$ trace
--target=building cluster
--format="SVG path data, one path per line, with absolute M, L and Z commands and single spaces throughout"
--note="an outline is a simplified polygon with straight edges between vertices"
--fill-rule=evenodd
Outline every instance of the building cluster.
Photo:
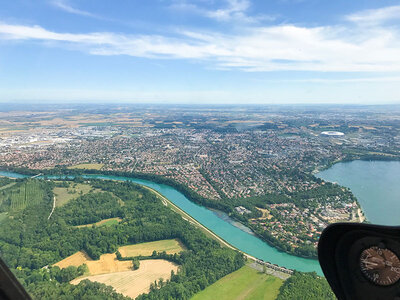
M 289 245 L 292 249 L 307 245 L 317 246 L 318 241 L 322 231 L 328 224 L 338 222 L 361 222 L 365 219 L 360 210 L 358 204 L 354 202 L 343 193 L 338 199 L 329 198 L 322 201 L 324 204 L 317 203 L 315 207 L 302 209 L 298 207 L 293 203 L 269 204 L 266 205 L 267 216 L 263 215 L 262 217 L 249 219 L 251 224 L 269 232 L 275 238 L 284 244 Z
M 365 122 L 362 116 L 349 115 L 344 123 L 341 114 L 317 115 L 309 113 L 300 114 L 275 112 L 263 115 L 257 112 L 229 113 L 206 110 L 194 113 L 170 111 L 171 115 L 163 118 L 161 114 L 142 112 L 140 117 L 121 117 L 122 123 L 99 125 L 89 123 L 75 123 L 70 126 L 52 125 L 49 120 L 46 126 L 33 125 L 26 129 L 0 130 L 0 166 L 22 167 L 41 170 L 57 167 L 66 167 L 84 163 L 101 163 L 104 170 L 144 173 L 166 177 L 182 184 L 203 197 L 217 201 L 231 199 L 243 203 L 271 195 L 287 195 L 289 200 L 294 193 L 313 192 L 325 183 L 310 175 L 316 170 L 333 162 L 342 160 L 349 153 L 384 153 L 388 155 L 399 155 L 400 141 L 397 128 L 393 120 L 379 120 L 379 126 L 367 125 L 348 125 Z M 328 223 L 344 220 L 362 219 L 362 214 L 357 204 L 344 193 L 339 193 L 328 199 L 314 199 L 318 205 L 299 207 L 292 203 L 267 204 L 264 208 L 270 214 L 251 219 L 252 224 L 270 232 L 273 236 L 294 248 L 304 244 L 315 245 L 321 231 Z M 255 212 L 238 205 L 234 211 L 243 216 L 248 216 Z M 344 134 L 330 136 L 319 134 L 323 132 L 340 131 Z M 0 118 L 0 125 L 11 123 Z M 234 117 L 242 119 L 235 122 L 229 120 Z M 328 122 L 335 125 L 323 125 Z

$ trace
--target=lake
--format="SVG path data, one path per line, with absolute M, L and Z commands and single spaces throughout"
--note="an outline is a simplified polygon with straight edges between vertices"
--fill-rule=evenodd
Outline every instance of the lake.
M 400 161 L 368 161 L 356 160 L 356 161 L 337 163 L 330 168 L 315 175 L 327 181 L 334 182 L 349 188 L 357 198 L 368 220 L 372 223 L 384 225 L 400 225 Z

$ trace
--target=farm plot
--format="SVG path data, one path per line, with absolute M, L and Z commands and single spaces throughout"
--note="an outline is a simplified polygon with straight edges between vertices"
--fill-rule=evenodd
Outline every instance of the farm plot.
M 132 261 L 118 261 L 115 254 L 105 254 L 101 255 L 99 260 L 92 260 L 84 251 L 80 251 L 76 253 L 53 265 L 61 268 L 65 268 L 69 266 L 75 266 L 77 267 L 83 264 L 86 264 L 90 275 L 94 275 L 110 273 L 132 270 L 133 266 Z
M 62 268 L 66 268 L 70 266 L 75 266 L 77 267 L 90 261 L 94 261 L 83 251 L 79 251 L 74 254 L 62 260 L 55 264 L 53 265 L 56 266 L 57 266 L 62 269 Z
M 134 270 L 121 272 L 117 272 L 109 274 L 95 275 L 79 278 L 71 281 L 71 284 L 77 284 L 81 281 L 86 279 L 112 286 L 118 292 L 126 296 L 134 298 L 143 293 L 148 293 L 150 290 L 150 284 L 162 278 L 164 281 L 170 279 L 171 271 L 178 272 L 178 266 L 166 260 L 156 259 L 158 260 L 143 260 L 140 262 L 140 266 L 138 270 Z
M 122 257 L 133 257 L 141 255 L 144 256 L 148 256 L 152 255 L 153 251 L 160 252 L 164 251 L 168 254 L 173 254 L 178 253 L 185 250 L 184 245 L 177 239 L 169 239 L 167 240 L 163 240 L 151 242 L 137 244 L 124 246 L 119 248 L 118 250 L 121 254 Z
M 38 204 L 42 201 L 44 196 L 44 192 L 40 185 L 39 181 L 33 180 L 29 180 L 22 183 L 16 184 L 8 188 L 1 191 L 0 196 L 0 203 L 5 202 L 7 206 L 14 210 L 18 210 L 23 209 L 29 204 L 33 205 Z
M 68 169 L 90 169 L 99 170 L 105 165 L 103 164 L 90 163 L 86 163 L 84 164 L 80 164 L 68 167 Z

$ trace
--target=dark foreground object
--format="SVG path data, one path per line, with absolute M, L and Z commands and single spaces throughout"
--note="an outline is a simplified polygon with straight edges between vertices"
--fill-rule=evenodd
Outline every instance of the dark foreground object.
M 30 300 L 31 298 L 16 278 L 11 272 L 0 257 L 0 300 L 12 300 L 17 299 L 26 300 Z
M 393 299 L 400 300 L 400 227 L 385 226 L 351 223 L 337 223 L 329 226 L 324 230 L 319 241 L 318 250 L 319 261 L 322 269 L 334 293 L 339 300 L 391 300 Z

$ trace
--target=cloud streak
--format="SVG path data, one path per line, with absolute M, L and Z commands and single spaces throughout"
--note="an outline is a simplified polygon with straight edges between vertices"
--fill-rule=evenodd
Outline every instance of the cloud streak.
M 226 34 L 196 30 L 183 30 L 167 35 L 133 35 L 108 32 L 96 32 L 75 34 L 51 31 L 39 26 L 29 26 L 0 23 L 0 40 L 14 40 L 35 41 L 62 47 L 72 46 L 94 55 L 126 55 L 136 57 L 163 59 L 180 59 L 201 62 L 212 68 L 224 70 L 240 70 L 248 72 L 281 71 L 359 72 L 400 72 L 400 36 L 398 28 L 391 26 L 386 26 L 365 27 L 358 24 L 312 27 L 304 27 L 288 24 L 272 26 L 261 26 L 255 25 L 244 27 L 237 33 Z M 369 20 L 371 15 L 379 15 L 381 20 L 388 19 L 394 8 L 387 10 L 365 11 L 348 18 L 358 22 L 362 20 Z M 230 1 L 238 6 L 232 12 L 247 10 L 246 1 Z
M 372 9 L 366 10 L 352 14 L 347 16 L 346 19 L 352 22 L 363 24 L 367 24 L 374 25 L 397 19 L 400 19 L 400 5 L 398 6 L 392 6 L 376 9 Z
M 50 2 L 54 7 L 55 7 L 69 13 L 78 15 L 91 17 L 96 18 L 100 18 L 100 17 L 96 15 L 89 12 L 77 9 L 71 6 L 67 1 L 63 0 L 54 0 Z
M 251 16 L 246 12 L 250 9 L 251 4 L 249 0 L 225 0 L 226 6 L 221 8 L 212 10 L 213 9 L 206 9 L 199 6 L 185 1 L 181 1 L 177 2 L 170 6 L 170 8 L 176 10 L 185 12 L 189 12 L 197 14 L 207 18 L 215 20 L 219 22 L 228 22 L 253 23 L 258 23 L 261 21 L 273 21 L 275 17 L 268 15 L 261 15 Z

